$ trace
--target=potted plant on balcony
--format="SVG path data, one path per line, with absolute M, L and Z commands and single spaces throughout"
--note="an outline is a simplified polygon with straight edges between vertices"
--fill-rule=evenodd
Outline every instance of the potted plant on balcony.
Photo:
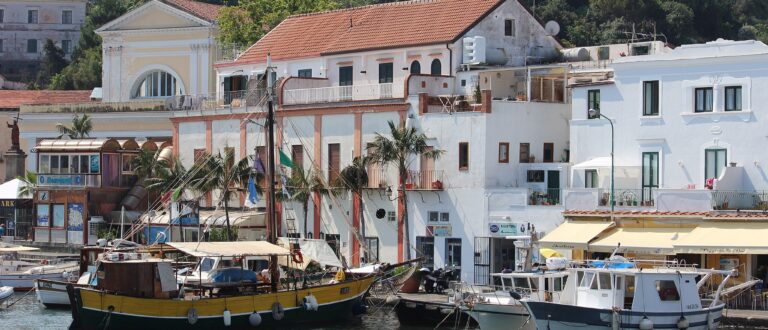
M 443 188 L 443 183 L 439 180 L 435 180 L 437 181 L 432 182 L 432 189 L 435 190 L 442 190 Z

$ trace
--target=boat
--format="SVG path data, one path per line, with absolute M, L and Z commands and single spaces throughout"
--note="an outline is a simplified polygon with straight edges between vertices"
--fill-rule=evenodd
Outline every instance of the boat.
M 12 296 L 14 292 L 14 288 L 9 286 L 3 286 L 1 287 L 0 288 L 0 304 L 1 304 L 6 300 Z
M 535 330 L 535 325 L 526 309 L 520 302 L 523 297 L 535 301 L 546 301 L 559 300 L 561 294 L 568 277 L 568 272 L 558 270 L 548 271 L 542 271 L 532 272 L 492 273 L 491 278 L 494 286 L 490 288 L 478 287 L 461 291 L 469 294 L 462 300 L 464 311 L 477 321 L 481 329 L 502 329 L 500 328 Z
M 720 322 L 725 304 L 720 299 L 724 287 L 733 274 L 733 270 L 706 270 L 669 262 L 649 268 L 639 268 L 636 264 L 646 264 L 651 262 L 628 261 L 624 259 L 589 262 L 589 268 L 577 268 L 567 269 L 568 277 L 565 286 L 558 299 L 540 301 L 529 297 L 519 300 L 529 312 L 538 329 L 643 329 L 664 328 L 687 329 L 716 329 Z M 706 299 L 700 298 L 700 288 L 717 273 L 722 279 L 714 293 L 707 295 Z M 696 280 L 698 276 L 702 276 L 701 281 Z
M 302 287 L 296 284 L 292 288 L 288 285 L 280 290 L 271 291 L 271 283 L 245 280 L 234 282 L 188 283 L 179 291 L 171 265 L 172 261 L 167 259 L 142 259 L 138 260 L 118 261 L 102 261 L 97 271 L 97 284 L 92 288 L 80 288 L 70 285 L 67 289 L 72 303 L 73 322 L 70 329 L 134 329 L 138 327 L 146 329 L 160 329 L 190 327 L 209 328 L 229 327 L 234 328 L 251 328 L 255 325 L 270 327 L 283 327 L 307 324 L 325 324 L 348 320 L 362 309 L 362 299 L 375 279 L 374 275 L 342 279 L 336 283 Z M 293 259 L 291 251 L 264 241 L 168 243 L 178 249 L 193 256 L 210 256 L 216 254 L 223 256 L 236 256 L 241 261 L 246 256 L 280 257 L 289 260 Z M 250 271 L 243 267 L 242 273 Z
M 27 247 L 15 245 L 3 244 L 0 247 L 0 280 L 0 286 L 8 286 L 12 287 L 17 291 L 29 290 L 34 288 L 34 281 L 40 279 L 53 279 L 64 280 L 78 273 L 78 263 L 74 261 L 41 260 L 41 263 L 35 263 L 19 260 L 17 253 L 37 250 L 37 248 Z

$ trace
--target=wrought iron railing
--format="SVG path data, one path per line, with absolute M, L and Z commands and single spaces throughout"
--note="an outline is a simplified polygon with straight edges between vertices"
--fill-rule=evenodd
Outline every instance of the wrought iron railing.
M 408 177 L 406 181 L 406 189 L 429 190 L 440 190 L 444 189 L 443 172 L 442 170 L 428 170 L 424 171 L 408 171 Z

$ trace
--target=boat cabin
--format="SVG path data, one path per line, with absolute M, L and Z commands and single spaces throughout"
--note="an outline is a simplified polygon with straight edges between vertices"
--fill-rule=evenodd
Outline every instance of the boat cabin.
M 171 260 L 163 259 L 145 259 L 141 260 L 102 261 L 97 272 L 97 289 L 132 297 L 162 299 L 166 299 L 178 296 L 178 290 Z
M 569 275 L 569 272 L 559 271 L 554 272 L 525 272 L 503 273 L 492 273 L 491 278 L 498 291 L 499 289 L 504 292 L 514 292 L 523 297 L 528 297 L 532 300 L 537 301 L 546 301 L 559 300 Z
M 558 303 L 587 307 L 605 309 L 617 308 L 628 310 L 648 312 L 667 312 L 671 310 L 692 311 L 701 309 L 702 305 L 697 284 L 698 272 L 682 272 L 674 268 L 642 269 L 579 268 L 568 270 L 571 273 Z

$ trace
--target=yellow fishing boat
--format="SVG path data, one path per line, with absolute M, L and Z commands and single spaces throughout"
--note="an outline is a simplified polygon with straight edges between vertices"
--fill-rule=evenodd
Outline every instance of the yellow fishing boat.
M 180 293 L 170 259 L 145 259 L 140 260 L 104 261 L 97 272 L 98 283 L 95 288 L 83 288 L 67 287 L 72 303 L 73 322 L 70 329 L 164 329 L 191 328 L 189 329 L 281 327 L 309 324 L 325 324 L 347 320 L 363 310 L 362 299 L 375 280 L 375 275 L 368 275 L 355 278 L 350 274 L 337 283 L 303 287 L 298 283 L 272 293 L 269 284 L 242 280 L 236 283 L 216 283 L 183 285 Z M 291 251 L 267 242 L 255 242 L 204 242 L 194 251 L 183 251 L 196 255 L 211 255 L 230 256 L 229 252 L 237 248 L 239 258 L 255 255 L 291 259 Z

